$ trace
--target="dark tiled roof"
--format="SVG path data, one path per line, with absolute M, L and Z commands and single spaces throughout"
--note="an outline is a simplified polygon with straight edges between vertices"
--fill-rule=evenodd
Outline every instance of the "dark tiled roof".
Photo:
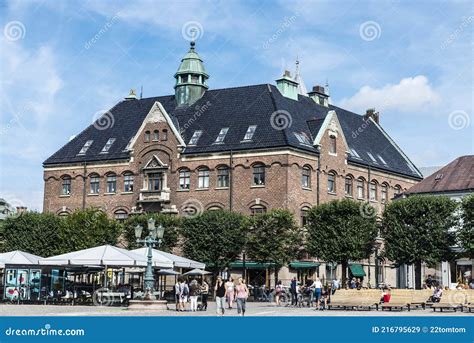
M 405 194 L 430 193 L 455 192 L 474 192 L 474 155 L 466 155 L 458 158 L 429 176 L 419 183 L 410 188 Z
M 364 121 L 364 117 L 334 106 L 326 107 L 318 105 L 308 97 L 299 95 L 298 101 L 283 97 L 275 86 L 266 84 L 214 90 L 209 90 L 196 103 L 188 107 L 176 107 L 174 96 L 168 96 L 122 101 L 110 110 L 115 123 L 105 130 L 99 130 L 92 124 L 44 162 L 45 165 L 86 161 L 93 161 L 125 159 L 129 156 L 124 150 L 130 140 L 137 132 L 155 101 L 160 101 L 187 144 L 195 130 L 203 130 L 196 146 L 187 146 L 183 154 L 211 153 L 230 150 L 267 149 L 288 146 L 316 153 L 318 151 L 311 145 L 303 144 L 296 138 L 295 133 L 303 134 L 312 142 L 316 136 L 329 110 L 336 111 L 349 147 L 356 150 L 361 158 L 349 157 L 353 162 L 417 178 L 421 178 L 416 169 L 410 168 L 401 152 L 375 124 Z M 276 111 L 282 116 L 290 115 L 291 125 L 284 129 L 278 129 L 279 123 L 272 123 L 272 115 Z M 242 142 L 249 125 L 257 125 L 253 139 L 248 142 Z M 112 137 L 117 138 L 108 154 L 99 154 L 107 140 Z M 214 144 L 219 132 L 224 126 L 229 128 L 223 144 Z M 76 156 L 87 140 L 95 140 L 85 156 Z M 373 162 L 367 152 L 371 152 L 377 162 Z M 379 159 L 379 154 L 386 163 Z

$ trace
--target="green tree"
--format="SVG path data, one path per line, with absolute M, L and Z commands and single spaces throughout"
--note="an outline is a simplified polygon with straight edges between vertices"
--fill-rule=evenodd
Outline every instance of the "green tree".
M 461 224 L 459 228 L 457 237 L 458 241 L 458 245 L 464 250 L 460 255 L 465 256 L 471 259 L 474 259 L 474 198 L 474 194 L 469 195 L 471 196 L 466 196 L 463 200 L 461 206 L 462 211 L 461 214 Z
M 164 251 L 169 252 L 177 245 L 179 236 L 179 228 L 181 224 L 181 218 L 165 214 L 153 213 L 152 214 L 131 216 L 127 219 L 123 225 L 124 230 L 123 231 L 124 245 L 129 249 L 134 249 L 143 247 L 143 243 L 136 243 L 135 232 L 135 227 L 139 225 L 143 226 L 142 239 L 148 234 L 147 225 L 148 227 L 147 221 L 151 218 L 155 219 L 155 226 L 162 225 L 165 229 L 163 239 L 160 249 Z
M 323 260 L 329 262 L 335 262 L 342 265 L 342 280 L 343 286 L 346 282 L 348 262 L 360 260 L 368 258 L 373 250 L 374 243 L 377 236 L 378 230 L 374 208 L 367 203 L 362 203 L 347 199 L 342 200 L 337 200 L 322 204 L 311 209 L 307 218 L 307 226 L 308 236 L 307 249 L 310 254 Z
M 245 216 L 234 212 L 224 211 L 206 211 L 199 215 L 194 217 L 184 218 L 182 226 L 183 244 L 183 251 L 185 256 L 207 264 L 213 270 L 215 274 L 226 267 L 239 256 L 243 249 L 245 241 L 245 233 L 247 222 Z
M 452 256 L 452 248 L 455 244 L 455 235 L 451 228 L 455 227 L 457 223 L 455 212 L 457 206 L 456 202 L 447 197 L 435 196 L 411 196 L 411 197 L 393 202 L 387 206 L 384 213 L 381 234 L 385 241 L 383 255 L 398 264 L 415 264 L 415 283 L 417 288 L 421 287 L 421 265 L 424 261 L 431 267 L 442 261 L 450 260 Z
M 0 241 L 3 241 L 1 248 L 3 252 L 16 250 L 20 250 L 44 257 L 47 257 L 65 252 L 62 246 L 61 233 L 63 226 L 63 222 L 61 218 L 54 214 L 46 213 L 27 212 L 17 216 L 9 217 L 3 222 L 3 232 Z
M 302 244 L 302 231 L 296 224 L 292 213 L 286 210 L 277 209 L 267 213 L 257 215 L 251 218 L 247 236 L 246 250 L 250 259 L 259 262 L 275 264 L 275 283 L 277 280 L 278 270 L 284 265 L 297 258 L 298 252 Z
M 89 209 L 75 211 L 67 217 L 63 218 L 62 229 L 59 236 L 61 243 L 61 248 L 66 252 L 70 252 L 107 244 L 113 245 L 117 244 L 119 236 L 121 232 L 121 227 L 119 223 L 112 219 L 108 218 L 106 213 L 98 209 L 91 208 Z

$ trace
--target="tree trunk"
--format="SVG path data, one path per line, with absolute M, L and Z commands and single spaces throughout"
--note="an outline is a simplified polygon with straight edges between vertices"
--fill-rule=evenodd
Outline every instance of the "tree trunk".
M 347 271 L 348 263 L 347 261 L 343 261 L 342 264 L 342 271 L 341 284 L 341 288 L 346 288 L 347 286 Z
M 276 266 L 274 271 L 275 281 L 275 288 L 278 282 L 278 272 L 279 270 Z
M 417 261 L 414 265 L 415 269 L 415 289 L 422 289 L 422 284 L 421 265 L 422 265 L 421 261 Z

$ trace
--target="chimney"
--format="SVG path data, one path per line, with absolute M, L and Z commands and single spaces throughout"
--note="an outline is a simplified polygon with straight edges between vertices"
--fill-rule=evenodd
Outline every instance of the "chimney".
M 286 97 L 294 100 L 298 100 L 298 82 L 294 80 L 291 76 L 290 72 L 287 70 L 285 70 L 283 76 L 280 78 L 276 80 L 278 90 L 279 90 L 282 95 Z
M 378 124 L 379 124 L 379 112 L 377 112 L 376 113 L 375 108 L 370 108 L 366 110 L 366 115 L 365 113 L 364 117 L 367 121 L 370 117 L 371 118 Z
M 328 107 L 329 102 L 328 101 L 329 95 L 325 93 L 325 88 L 319 85 L 313 86 L 312 91 L 308 93 L 308 96 L 316 103 L 322 106 L 327 107 Z
M 16 209 L 17 214 L 19 214 L 26 213 L 27 211 L 27 207 L 23 206 L 17 206 Z

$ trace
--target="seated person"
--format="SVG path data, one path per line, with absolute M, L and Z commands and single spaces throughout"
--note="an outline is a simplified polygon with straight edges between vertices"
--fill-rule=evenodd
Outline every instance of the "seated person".
M 436 287 L 432 296 L 432 301 L 435 302 L 439 302 L 442 296 L 443 290 L 442 291 L 441 287 Z

